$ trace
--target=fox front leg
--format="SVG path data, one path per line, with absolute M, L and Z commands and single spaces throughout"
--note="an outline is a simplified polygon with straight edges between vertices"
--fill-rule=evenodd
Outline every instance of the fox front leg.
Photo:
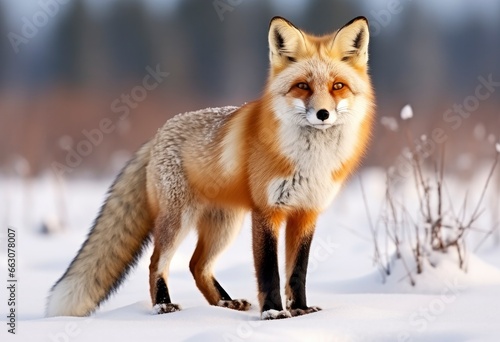
M 315 306 L 307 307 L 306 292 L 306 278 L 310 248 L 316 224 L 317 214 L 313 212 L 302 211 L 293 214 L 287 221 L 286 234 L 286 277 L 287 281 L 285 290 L 287 299 L 287 310 L 294 316 L 298 316 L 322 310 Z
M 254 211 L 252 214 L 252 229 L 254 261 L 258 286 L 258 295 L 260 306 L 262 319 L 278 319 L 291 317 L 290 311 L 283 310 L 282 300 L 280 293 L 280 283 L 277 254 L 278 234 L 281 221 L 278 217 L 272 217 L 272 215 Z

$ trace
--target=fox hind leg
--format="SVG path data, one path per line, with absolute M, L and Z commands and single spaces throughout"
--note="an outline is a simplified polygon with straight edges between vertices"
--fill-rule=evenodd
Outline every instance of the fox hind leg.
M 159 275 L 157 271 L 160 252 L 160 250 L 155 247 L 155 249 L 151 258 L 150 269 L 150 292 L 153 305 L 153 314 L 160 314 L 178 311 L 182 310 L 181 309 L 180 305 L 172 303 L 170 297 L 169 291 L 167 285 L 164 275 Z
M 180 305 L 172 303 L 169 291 L 167 284 L 170 262 L 176 250 L 189 231 L 190 225 L 182 217 L 181 210 L 172 210 L 167 214 L 159 215 L 156 222 L 154 230 L 154 251 L 151 258 L 150 269 L 150 292 L 153 305 L 153 313 L 160 314 L 173 312 L 181 310 Z
M 198 242 L 194 253 L 190 262 L 190 268 L 197 286 L 207 300 L 211 305 L 220 306 L 242 311 L 248 310 L 251 305 L 247 300 L 241 299 L 232 299 L 215 278 L 212 271 L 213 266 L 217 258 L 224 249 L 229 245 L 240 230 L 244 215 L 244 211 L 233 209 L 207 208 L 199 218 L 197 227 L 198 229 Z

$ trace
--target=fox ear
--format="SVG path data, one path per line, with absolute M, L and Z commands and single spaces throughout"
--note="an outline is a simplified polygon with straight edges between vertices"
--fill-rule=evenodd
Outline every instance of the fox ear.
M 364 17 L 357 17 L 341 28 L 335 36 L 332 47 L 335 55 L 340 56 L 341 60 L 347 62 L 356 67 L 365 67 L 368 61 L 369 29 L 368 20 Z
M 281 17 L 274 17 L 271 21 L 269 31 L 269 38 L 270 57 L 271 65 L 277 67 L 284 66 L 289 63 L 296 61 L 301 52 L 305 50 L 305 40 L 302 32 L 287 20 Z

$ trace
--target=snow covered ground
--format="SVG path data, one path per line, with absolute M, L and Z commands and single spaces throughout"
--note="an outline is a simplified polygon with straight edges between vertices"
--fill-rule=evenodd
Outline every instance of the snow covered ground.
M 57 191 L 50 177 L 44 177 L 29 186 L 18 180 L 0 178 L 0 218 L 3 234 L 8 224 L 17 229 L 18 257 L 18 321 L 16 337 L 7 333 L 6 254 L 5 233 L 1 240 L 0 269 L 3 293 L 0 305 L 2 321 L 1 341 L 178 341 L 462 341 L 500 341 L 500 247 L 489 241 L 468 259 L 468 273 L 459 270 L 449 257 L 436 258 L 433 266 L 427 265 L 422 275 L 416 278 L 417 286 L 411 286 L 400 263 L 394 266 L 392 275 L 383 285 L 380 273 L 373 265 L 373 245 L 357 176 L 346 186 L 331 208 L 321 216 L 311 251 L 308 285 L 308 302 L 323 308 L 321 312 L 285 320 L 260 322 L 257 306 L 256 289 L 251 252 L 250 228 L 248 218 L 236 242 L 222 255 L 216 267 L 216 276 L 232 297 L 249 299 L 254 307 L 247 313 L 209 306 L 197 289 L 187 266 L 197 238 L 192 233 L 181 246 L 172 263 L 170 281 L 171 298 L 185 309 L 181 312 L 157 316 L 151 315 L 148 288 L 148 255 L 144 256 L 123 287 L 90 318 L 61 317 L 46 319 L 44 315 L 46 297 L 52 284 L 61 276 L 83 241 L 103 199 L 110 181 L 81 180 L 68 182 L 64 191 L 64 201 L 68 215 L 68 230 L 50 235 L 40 234 L 41 222 L 58 213 Z M 379 170 L 365 171 L 362 176 L 373 214 L 384 195 L 384 176 Z M 481 240 L 471 236 L 471 249 Z M 470 184 L 455 187 L 464 192 Z M 488 225 L 487 218 L 480 223 Z

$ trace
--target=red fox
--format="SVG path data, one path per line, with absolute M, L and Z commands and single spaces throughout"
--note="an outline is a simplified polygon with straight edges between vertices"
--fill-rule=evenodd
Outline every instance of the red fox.
M 167 121 L 152 140 L 144 145 L 116 179 L 87 239 L 65 273 L 52 288 L 47 307 L 47 316 L 71 315 L 76 316 L 89 315 L 118 288 L 153 236 L 154 248 L 150 265 L 150 292 L 154 313 L 162 314 L 180 310 L 180 306 L 172 302 L 168 286 L 169 264 L 177 248 L 190 229 L 196 228 L 198 235 L 197 245 L 189 265 L 197 286 L 209 304 L 239 310 L 249 310 L 249 301 L 232 299 L 215 278 L 212 271 L 216 259 L 238 233 L 245 214 L 250 212 L 252 220 L 252 241 L 261 319 L 285 318 L 315 312 L 321 308 L 307 305 L 305 285 L 309 251 L 318 215 L 330 204 L 348 175 L 356 168 L 368 145 L 375 110 L 374 95 L 368 70 L 369 27 L 366 18 L 358 17 L 330 35 L 319 37 L 306 34 L 284 18 L 274 17 L 269 27 L 270 71 L 263 97 L 239 108 L 233 107 L 201 110 L 178 115 Z M 281 297 L 277 253 L 278 234 L 283 223 L 286 227 L 286 268 L 285 283 L 286 305 L 284 310 Z

